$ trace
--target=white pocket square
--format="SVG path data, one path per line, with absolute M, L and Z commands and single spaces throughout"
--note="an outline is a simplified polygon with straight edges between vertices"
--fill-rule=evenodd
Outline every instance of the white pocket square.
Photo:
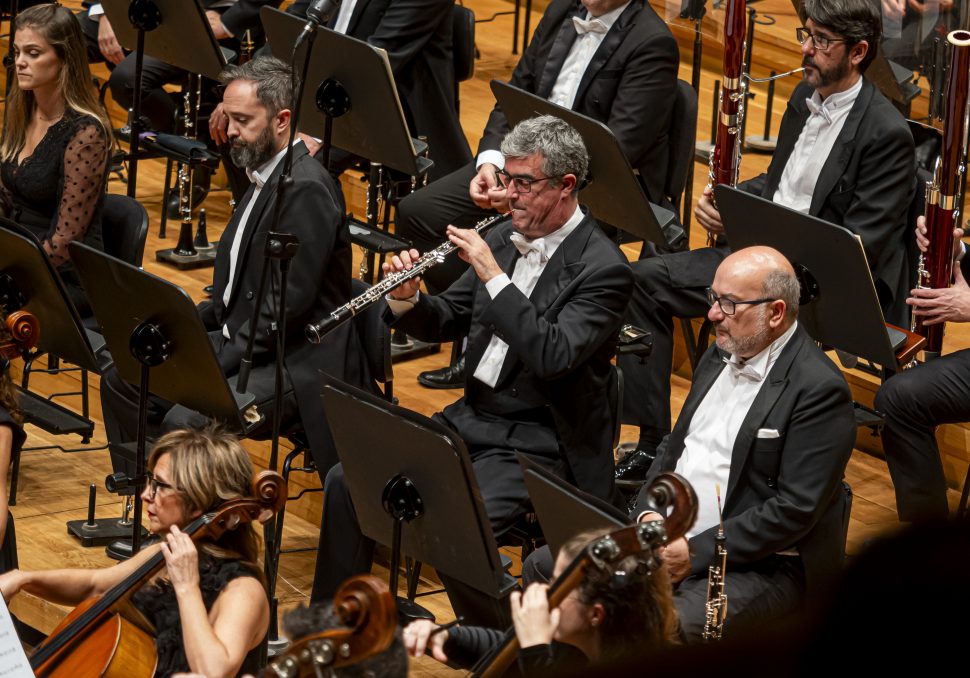
M 766 428 L 762 428 L 757 431 L 756 437 L 760 439 L 772 439 L 780 437 L 778 430 L 774 429 Z

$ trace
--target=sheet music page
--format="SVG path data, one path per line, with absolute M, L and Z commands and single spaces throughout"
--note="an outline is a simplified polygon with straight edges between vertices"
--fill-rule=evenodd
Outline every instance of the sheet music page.
M 5 602 L 0 596 L 0 678 L 33 678 L 34 674 L 17 633 L 14 627 L 13 620 Z

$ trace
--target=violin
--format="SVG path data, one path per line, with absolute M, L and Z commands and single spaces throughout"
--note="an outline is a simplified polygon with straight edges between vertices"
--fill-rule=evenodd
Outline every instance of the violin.
M 643 555 L 648 575 L 662 566 L 658 550 L 666 544 L 683 536 L 696 520 L 697 510 L 697 498 L 692 486 L 682 477 L 674 473 L 659 474 L 646 491 L 647 510 L 663 515 L 670 511 L 666 520 L 648 521 L 620 529 L 594 540 L 581 551 L 548 589 L 549 610 L 557 608 L 574 589 L 582 583 L 590 572 L 598 570 L 611 575 L 622 560 L 630 556 Z M 513 627 L 507 630 L 502 642 L 484 656 L 471 671 L 474 678 L 496 678 L 503 675 L 516 660 L 519 644 Z
M 333 603 L 335 613 L 346 626 L 342 628 L 332 629 L 307 636 L 292 644 L 286 652 L 271 660 L 260 674 L 260 678 L 304 678 L 311 676 L 323 675 L 323 671 L 341 668 L 374 656 L 386 650 L 394 640 L 397 627 L 397 613 L 395 601 L 386 583 L 370 574 L 348 579 L 337 591 Z
M 154 640 L 154 630 L 130 603 L 130 596 L 165 565 L 163 553 L 158 552 L 136 571 L 104 594 L 84 601 L 73 610 L 31 656 L 31 667 L 38 678 L 84 678 L 88 676 L 124 677 L 153 676 L 157 662 Z M 286 486 L 281 476 L 274 471 L 262 471 L 253 481 L 253 497 L 231 499 L 215 511 L 201 516 L 188 525 L 183 531 L 196 541 L 206 537 L 216 540 L 227 531 L 257 520 L 266 509 L 277 513 L 286 500 Z
M 40 335 L 40 326 L 36 316 L 27 311 L 14 311 L 7 315 L 4 323 L 10 339 L 0 342 L 0 359 L 7 361 L 13 360 L 36 346 Z

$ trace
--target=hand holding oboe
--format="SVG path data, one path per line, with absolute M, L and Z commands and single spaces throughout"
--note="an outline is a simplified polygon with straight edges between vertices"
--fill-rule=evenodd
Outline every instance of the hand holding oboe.
M 385 276 L 389 274 L 396 273 L 411 269 L 420 258 L 419 252 L 413 248 L 411 249 L 402 251 L 398 254 L 393 256 L 382 264 L 382 270 Z M 402 300 L 410 299 L 418 292 L 422 277 L 418 276 L 401 284 L 401 286 L 388 292 L 388 295 L 395 299 Z

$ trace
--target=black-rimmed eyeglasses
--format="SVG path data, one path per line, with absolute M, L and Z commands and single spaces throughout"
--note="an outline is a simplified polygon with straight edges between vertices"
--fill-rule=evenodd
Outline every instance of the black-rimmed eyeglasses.
M 796 38 L 799 44 L 804 44 L 806 40 L 811 39 L 813 48 L 818 51 L 826 52 L 831 47 L 833 43 L 842 42 L 846 42 L 845 38 L 834 38 L 822 35 L 813 34 L 805 27 L 796 28 Z
M 727 316 L 733 316 L 737 310 L 737 306 L 744 305 L 758 305 L 775 301 L 773 298 L 765 298 L 753 300 L 746 300 L 738 301 L 721 297 L 714 292 L 711 288 L 707 288 L 707 298 L 710 305 L 717 304 L 723 314 Z
M 500 170 L 495 173 L 499 182 L 503 188 L 508 188 L 513 187 L 519 193 L 530 193 L 533 184 L 545 181 L 560 179 L 562 175 L 534 179 L 525 177 L 514 177 L 504 170 Z
M 157 494 L 159 488 L 177 491 L 177 488 L 173 485 L 157 479 L 151 471 L 145 471 L 146 482 L 145 487 L 148 489 L 149 499 L 154 500 Z

